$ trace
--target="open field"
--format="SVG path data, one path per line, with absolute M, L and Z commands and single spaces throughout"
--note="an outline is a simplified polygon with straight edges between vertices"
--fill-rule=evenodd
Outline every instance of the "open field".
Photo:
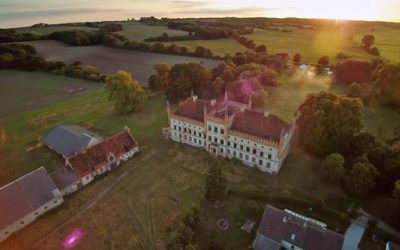
M 187 35 L 187 32 L 179 30 L 168 29 L 166 26 L 153 26 L 147 25 L 137 21 L 130 21 L 128 22 L 120 22 L 123 26 L 123 30 L 118 32 L 116 32 L 120 34 L 131 40 L 139 41 L 140 42 L 147 38 L 160 36 L 165 32 L 169 34 L 169 36 L 174 36 Z
M 265 44 L 268 52 L 273 54 L 283 52 L 288 53 L 291 59 L 297 52 L 301 54 L 303 58 L 303 62 L 310 63 L 317 63 L 319 58 L 326 55 L 330 57 L 330 62 L 334 64 L 337 60 L 336 57 L 337 53 L 342 52 L 348 56 L 355 59 L 363 59 L 368 60 L 371 56 L 359 47 L 359 43 L 354 43 L 348 39 L 349 33 L 335 28 L 328 28 L 319 30 L 303 29 L 297 29 L 293 28 L 291 33 L 283 32 L 268 31 L 259 29 L 255 29 L 254 33 L 246 36 L 248 38 L 253 40 L 258 45 Z
M 79 61 L 85 64 L 94 65 L 101 73 L 112 74 L 119 70 L 125 70 L 131 72 L 133 76 L 141 85 L 145 86 L 149 85 L 147 81 L 150 75 L 154 73 L 152 68 L 155 64 L 164 63 L 171 65 L 178 63 L 185 63 L 192 62 L 203 63 L 205 67 L 210 68 L 215 67 L 220 61 L 212 59 L 190 57 L 184 56 L 160 54 L 116 49 L 102 46 L 80 46 L 78 47 L 68 46 L 60 42 L 54 41 L 33 41 L 24 43 L 34 46 L 37 50 L 38 54 L 47 60 L 54 61 L 62 61 L 67 63 L 71 63 L 75 61 Z
M 11 249 L 60 249 L 64 238 L 75 228 L 84 231 L 84 237 L 76 249 L 163 249 L 168 238 L 167 228 L 175 225 L 189 208 L 196 204 L 204 204 L 204 181 L 210 158 L 208 153 L 162 139 L 161 128 L 167 125 L 165 97 L 160 93 L 148 100 L 143 110 L 133 115 L 123 116 L 116 115 L 111 104 L 107 100 L 107 94 L 102 90 L 46 107 L 17 114 L 0 120 L 0 129 L 4 135 L 0 145 L 0 186 L 42 165 L 51 171 L 63 164 L 62 158 L 42 146 L 32 150 L 26 150 L 37 144 L 39 138 L 56 124 L 75 123 L 106 136 L 120 130 L 127 124 L 139 141 L 141 153 L 119 168 L 68 198 L 63 206 L 35 222 L 2 244 L 0 248 Z M 289 157 L 278 176 L 272 176 L 224 159 L 219 160 L 227 176 L 230 187 L 264 191 L 269 194 L 285 197 L 309 200 L 322 200 L 334 210 L 344 212 L 348 206 L 358 202 L 345 194 L 339 185 L 327 185 L 316 170 L 320 164 L 319 160 L 304 153 L 294 142 Z M 248 218 L 259 220 L 266 202 L 256 202 L 258 208 L 251 213 L 245 212 L 251 199 L 229 195 L 223 209 L 206 209 L 202 214 L 202 233 L 196 236 L 199 243 L 213 234 L 217 241 L 225 243 L 228 249 L 247 249 L 254 237 L 239 229 L 237 225 Z M 327 88 L 341 94 L 342 90 L 329 87 L 328 83 L 316 81 L 315 85 L 300 85 L 299 81 L 282 77 L 280 86 L 269 89 L 270 95 L 267 102 L 270 110 L 282 116 L 286 119 L 290 119 L 297 105 L 307 93 Z M 326 222 L 332 227 L 342 230 L 347 227 L 326 215 L 319 214 L 314 210 L 309 215 Z M 220 217 L 228 219 L 231 225 L 228 231 L 220 233 L 215 224 Z M 80 209 L 115 182 L 112 190 L 84 211 Z M 294 206 L 290 204 L 269 202 L 274 205 L 306 213 L 307 208 Z M 377 207 L 381 200 L 372 198 L 370 204 L 363 204 L 363 208 Z M 293 98 L 293 93 L 299 94 L 298 98 Z M 118 180 L 126 172 L 126 177 Z
M 164 42 L 165 45 L 175 44 L 179 46 L 184 46 L 188 47 L 191 51 L 194 51 L 198 46 L 202 46 L 211 50 L 214 55 L 217 55 L 224 56 L 228 53 L 232 54 L 233 55 L 237 52 L 242 52 L 247 50 L 248 49 L 233 39 L 231 38 L 226 38 L 228 39 L 206 40 L 200 40 L 184 41 Z
M 79 95 L 86 94 L 91 91 L 101 88 L 102 84 L 88 81 L 80 79 L 76 79 L 62 76 L 52 75 L 47 73 L 37 72 L 32 72 L 9 70 L 0 70 L 0 98 L 1 102 L 0 109 L 0 119 L 4 117 L 15 113 L 40 107 L 65 100 Z
M 94 28 L 82 26 L 64 25 L 49 25 L 51 26 L 43 27 L 30 27 L 16 28 L 15 30 L 17 34 L 25 33 L 28 32 L 33 33 L 37 35 L 48 35 L 51 33 L 58 31 L 72 30 L 76 30 L 95 31 L 99 29 L 95 28 Z
M 379 49 L 381 56 L 385 58 L 396 62 L 400 62 L 400 29 L 392 29 L 384 27 L 376 26 L 372 26 L 369 30 L 365 30 L 354 35 L 353 40 L 355 43 L 359 44 L 362 38 L 366 34 L 370 34 L 375 36 L 375 45 Z

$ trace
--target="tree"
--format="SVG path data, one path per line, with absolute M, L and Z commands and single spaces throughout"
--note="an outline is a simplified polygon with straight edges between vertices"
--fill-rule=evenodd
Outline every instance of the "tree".
M 334 182 L 338 181 L 343 177 L 345 169 L 344 168 L 344 159 L 342 155 L 337 153 L 333 153 L 329 155 L 328 155 L 323 162 L 322 167 L 323 173 L 325 177 L 326 178 L 331 181 Z
M 293 62 L 297 64 L 299 64 L 301 62 L 302 58 L 301 54 L 297 53 L 296 53 L 293 58 Z
M 150 76 L 149 81 L 149 88 L 153 90 L 164 90 L 168 87 L 169 83 L 169 76 L 170 66 L 167 64 L 161 63 L 163 64 L 157 64 L 153 66 L 153 70 L 155 70 L 156 74 Z
M 367 162 L 367 163 L 358 162 L 353 165 L 350 175 L 350 180 L 348 184 L 350 189 L 350 192 L 360 196 L 364 195 L 368 193 L 373 189 L 375 188 L 376 182 L 375 180 L 378 175 L 378 171 L 376 169 L 371 163 Z
M 140 85 L 139 85 L 137 81 L 133 80 L 131 74 L 125 71 L 119 71 L 115 74 L 111 75 L 106 79 L 106 83 L 105 87 L 109 94 L 109 100 L 114 102 L 115 108 L 118 113 L 123 114 L 127 114 L 133 112 L 137 110 L 142 106 L 144 99 L 144 92 Z
M 362 118 L 362 111 L 363 107 L 359 98 L 349 98 L 345 96 L 339 96 L 323 91 L 319 93 L 309 94 L 304 102 L 300 105 L 299 109 L 300 115 L 298 120 L 299 138 L 300 145 L 307 151 L 315 155 L 324 156 L 334 152 L 344 153 L 348 150 L 354 135 L 360 132 L 363 127 Z
M 347 60 L 343 62 L 342 62 L 337 65 L 335 73 L 336 81 L 339 83 L 346 84 L 350 84 L 354 82 L 360 83 L 367 82 L 371 79 L 370 78 L 372 71 L 372 65 L 368 62 L 364 61 L 352 60 Z
M 394 188 L 392 194 L 394 198 L 400 201 L 400 180 L 397 180 L 395 183 Z
M 207 200 L 213 203 L 217 202 L 218 201 L 222 201 L 225 195 L 226 191 L 226 179 L 222 171 L 221 167 L 215 164 L 213 164 L 209 167 L 206 179 L 205 192 L 205 196 Z
M 377 47 L 374 47 L 370 49 L 369 52 L 371 54 L 376 56 L 380 56 L 380 53 Z
M 358 98 L 362 99 L 363 95 L 363 91 L 364 92 L 362 87 L 359 83 L 355 82 L 354 82 L 348 86 L 346 93 L 347 96 L 353 98 Z
M 322 56 L 320 59 L 319 57 L 318 64 L 324 67 L 327 67 L 329 64 L 329 57 L 327 56 Z
M 267 49 L 265 45 L 260 45 L 256 47 L 255 50 L 257 53 L 266 53 L 267 51 Z
M 375 39 L 374 35 L 372 35 L 366 34 L 366 36 L 365 34 L 361 40 L 361 46 L 367 50 L 368 52 L 369 50 L 374 44 Z
M 375 75 L 377 84 L 377 89 L 379 94 L 378 99 L 385 105 L 391 106 L 400 111 L 400 64 L 385 63 L 377 67 L 375 71 Z

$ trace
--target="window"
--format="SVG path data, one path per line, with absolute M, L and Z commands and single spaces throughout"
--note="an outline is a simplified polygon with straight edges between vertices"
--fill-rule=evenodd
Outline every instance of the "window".
M 241 158 L 242 160 L 242 156 L 243 156 L 241 152 L 239 155 L 240 160 Z
M 88 176 L 85 177 L 87 181 L 89 178 L 89 176 Z
M 252 162 L 255 163 L 256 161 L 255 157 L 252 157 Z
M 191 129 L 188 130 L 189 132 L 190 135 L 192 131 L 191 130 Z
M 268 154 L 268 159 L 272 159 L 272 155 L 270 154 Z
M 243 145 L 240 145 L 240 150 L 243 150 Z
M 23 225 L 24 223 L 24 221 L 21 221 L 20 224 Z
M 9 232 L 10 231 L 5 231 L 4 233 L 6 236 Z
M 236 151 L 233 151 L 233 156 L 236 157 Z
M 250 152 L 250 148 L 248 147 L 246 147 L 246 151 L 249 152 Z
M 193 133 L 196 137 L 196 131 L 195 131 Z
M 230 146 L 230 141 L 229 142 L 228 140 L 227 145 Z
M 174 125 L 174 130 L 176 130 L 176 125 Z
M 37 216 L 38 214 L 38 212 L 35 212 L 34 215 Z
M 189 137 L 189 141 L 191 142 L 192 141 L 192 137 Z
M 211 136 L 208 136 L 208 140 L 211 141 Z
M 222 147 L 220 150 L 221 153 L 224 153 L 224 151 Z
M 212 129 L 210 125 L 208 125 L 208 131 L 211 131 Z
M 263 157 L 264 154 L 261 150 L 260 152 L 260 156 Z
M 44 207 L 45 211 L 48 207 L 46 206 Z
M 55 204 L 59 201 L 56 200 L 52 202 L 54 203 Z
M 221 145 L 224 145 L 224 140 L 221 139 L 220 142 Z
M 271 163 L 269 162 L 267 162 L 267 168 L 270 168 L 271 167 Z
M 214 142 L 217 143 L 218 139 L 216 138 L 214 138 Z
M 259 160 L 259 165 L 261 166 L 263 162 L 262 160 Z
M 247 155 L 245 155 L 245 159 L 248 161 L 249 160 L 249 156 Z
M 216 127 L 214 127 L 214 132 L 217 133 L 218 132 L 218 128 Z
M 197 143 L 197 139 L 195 137 L 194 142 L 195 143 Z
M 253 154 L 257 155 L 256 154 L 256 151 L 257 153 L 256 149 L 253 149 Z
M 184 128 L 184 132 L 187 132 L 187 130 L 188 129 Z
M 234 148 L 237 148 L 237 144 L 235 142 L 234 144 Z
M 228 148 L 227 150 L 227 154 L 230 154 L 230 150 Z
M 221 134 L 224 134 L 224 130 L 225 129 L 221 128 Z
M 181 131 L 181 127 L 178 127 L 178 130 Z

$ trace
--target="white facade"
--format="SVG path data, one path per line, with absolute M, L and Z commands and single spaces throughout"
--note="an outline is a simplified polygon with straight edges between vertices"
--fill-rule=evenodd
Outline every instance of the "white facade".
M 294 126 L 294 121 L 291 125 L 291 129 L 282 134 L 279 142 L 273 142 L 244 133 L 230 129 L 229 119 L 214 119 L 205 115 L 205 121 L 201 122 L 174 114 L 169 114 L 169 120 L 170 136 L 172 140 L 209 151 L 212 154 L 228 158 L 234 158 L 240 160 L 246 165 L 259 168 L 261 171 L 270 173 L 277 174 L 288 154 Z

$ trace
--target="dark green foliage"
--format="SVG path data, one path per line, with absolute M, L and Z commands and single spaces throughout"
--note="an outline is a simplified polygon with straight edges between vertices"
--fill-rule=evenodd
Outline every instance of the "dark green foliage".
M 255 48 L 255 52 L 260 53 L 266 53 L 267 51 L 267 49 L 265 45 L 260 45 Z
M 169 76 L 170 66 L 167 64 L 157 64 L 153 66 L 153 68 L 156 72 L 156 74 L 151 75 L 148 81 L 149 83 L 149 88 L 156 91 L 159 90 L 166 90 L 169 84 Z
M 345 153 L 348 150 L 354 135 L 358 133 L 363 128 L 362 117 L 362 104 L 360 100 L 356 98 L 350 98 L 343 96 L 338 96 L 323 91 L 323 92 L 308 95 L 306 99 L 299 108 L 300 114 L 298 121 L 299 136 L 300 144 L 303 148 L 314 155 L 325 156 L 333 152 Z
M 349 192 L 356 195 L 361 196 L 365 195 L 375 188 L 376 183 L 376 179 L 378 175 L 378 172 L 374 166 L 368 162 L 358 162 L 353 165 L 351 170 L 350 175 L 347 181 L 347 188 Z
M 205 191 L 205 198 L 209 201 L 213 203 L 223 200 L 226 194 L 226 178 L 221 168 L 221 167 L 216 164 L 213 164 L 209 167 L 206 180 Z
M 352 60 L 348 60 L 343 62 L 342 62 L 337 65 L 335 73 L 336 81 L 339 83 L 345 84 L 349 84 L 355 82 L 360 83 L 364 83 L 369 81 L 372 71 L 372 67 L 370 63 L 365 61 Z
M 376 88 L 378 93 L 378 97 L 381 102 L 385 105 L 391 106 L 400 111 L 400 64 L 381 63 L 376 69 L 374 74 L 376 79 Z
M 340 154 L 335 153 L 328 155 L 325 159 L 322 165 L 322 172 L 326 179 L 330 180 L 332 182 L 338 182 L 343 176 L 345 171 L 344 166 L 344 161 L 345 163 L 343 156 Z
M 374 45 L 375 37 L 376 36 L 372 35 L 366 34 L 366 36 L 365 34 L 361 40 L 361 46 L 367 50 L 368 50 Z
M 121 24 L 117 23 L 108 23 L 100 27 L 100 31 L 106 33 L 116 32 L 119 31 L 123 30 L 123 26 Z
M 101 38 L 102 40 L 101 34 L 98 32 L 90 32 L 82 30 L 69 30 L 65 31 L 60 31 L 54 32 L 49 35 L 49 38 L 52 39 L 64 42 L 65 43 L 73 46 L 90 45 L 96 45 L 101 43 Z
M 377 47 L 374 47 L 370 49 L 369 52 L 371 54 L 376 56 L 380 56 L 380 53 Z

